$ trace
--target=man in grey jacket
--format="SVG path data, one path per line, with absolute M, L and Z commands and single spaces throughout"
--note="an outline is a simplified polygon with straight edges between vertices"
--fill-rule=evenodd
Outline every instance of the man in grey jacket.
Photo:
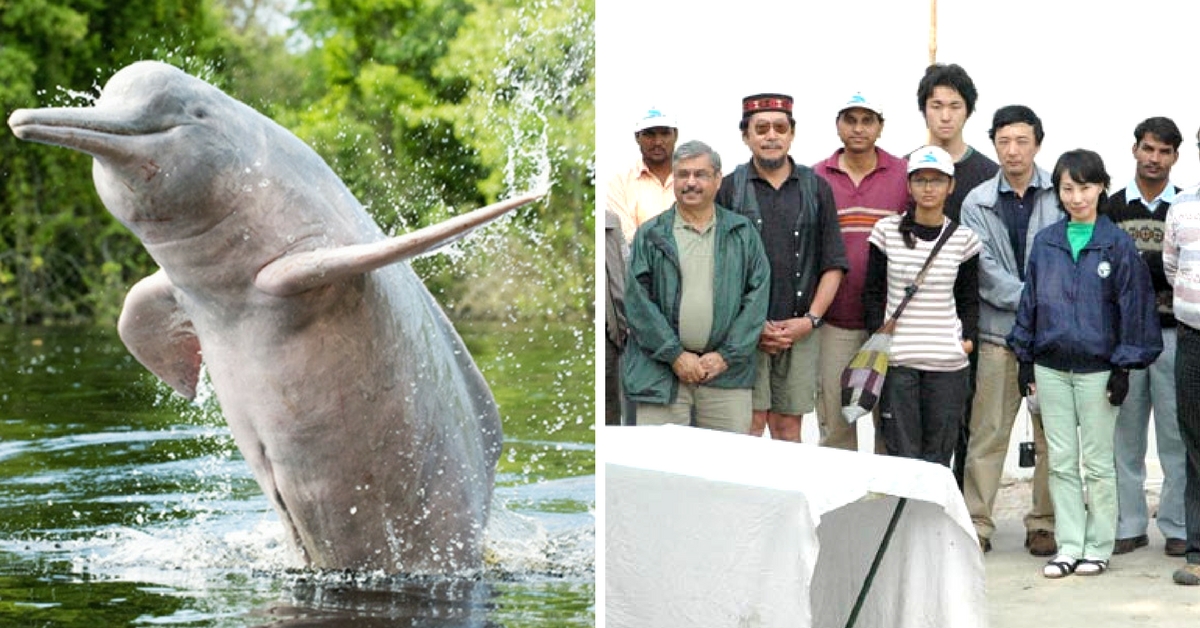
M 962 223 L 978 235 L 983 245 L 979 266 L 979 350 L 976 389 L 971 412 L 970 437 L 965 462 L 964 497 L 984 552 L 991 550 L 990 538 L 995 529 L 991 514 L 1002 473 L 1010 435 L 1022 399 L 1017 383 L 1018 363 L 1014 353 L 1006 345 L 1006 338 L 1012 328 L 1024 283 L 1025 266 L 1036 232 L 1062 218 L 1049 173 L 1036 166 L 1034 160 L 1044 137 L 1041 121 L 1030 108 L 1011 104 L 996 111 L 990 133 L 1001 167 L 1000 173 L 971 190 L 962 204 Z M 1026 546 L 1032 554 L 1040 556 L 1055 555 L 1054 514 L 1047 483 L 1046 444 L 1039 413 L 1031 413 L 1037 457 L 1034 478 L 1032 510 L 1025 516 Z

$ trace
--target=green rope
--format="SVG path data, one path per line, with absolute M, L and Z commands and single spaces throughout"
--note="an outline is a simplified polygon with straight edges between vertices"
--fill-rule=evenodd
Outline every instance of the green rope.
M 907 502 L 907 498 L 900 498 L 896 506 L 889 522 L 882 541 L 877 551 L 871 566 L 846 624 L 846 628 L 851 628 L 855 625 L 857 618 L 867 594 L 870 589 L 879 566 L 889 544 L 900 516 Z

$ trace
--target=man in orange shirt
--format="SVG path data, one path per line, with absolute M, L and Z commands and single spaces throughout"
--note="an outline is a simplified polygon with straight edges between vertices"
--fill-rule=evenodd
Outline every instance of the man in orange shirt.
M 652 106 L 635 124 L 634 135 L 642 156 L 632 168 L 613 177 L 608 183 L 606 208 L 616 213 L 621 223 L 621 228 L 626 242 L 631 242 L 638 226 L 671 206 L 675 201 L 671 161 L 678 135 L 675 118 Z

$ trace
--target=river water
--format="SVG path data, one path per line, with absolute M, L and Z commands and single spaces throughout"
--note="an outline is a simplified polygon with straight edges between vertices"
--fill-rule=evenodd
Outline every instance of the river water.
M 594 391 L 590 325 L 479 323 L 458 326 L 500 403 L 506 437 L 485 544 L 486 570 L 470 578 L 403 578 L 361 573 L 316 573 L 295 568 L 277 518 L 239 455 L 211 396 L 190 404 L 174 396 L 130 356 L 110 327 L 0 327 L 0 627 L 167 626 L 210 627 L 277 626 L 297 627 L 384 626 L 461 627 L 590 626 L 594 624 Z

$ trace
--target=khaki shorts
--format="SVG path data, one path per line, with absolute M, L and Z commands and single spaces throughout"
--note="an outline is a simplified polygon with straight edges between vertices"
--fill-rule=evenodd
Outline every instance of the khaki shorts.
M 816 330 L 787 350 L 772 356 L 759 350 L 757 357 L 756 382 L 753 391 L 753 411 L 769 411 L 779 414 L 800 416 L 814 410 L 818 381 L 819 341 L 819 330 Z

